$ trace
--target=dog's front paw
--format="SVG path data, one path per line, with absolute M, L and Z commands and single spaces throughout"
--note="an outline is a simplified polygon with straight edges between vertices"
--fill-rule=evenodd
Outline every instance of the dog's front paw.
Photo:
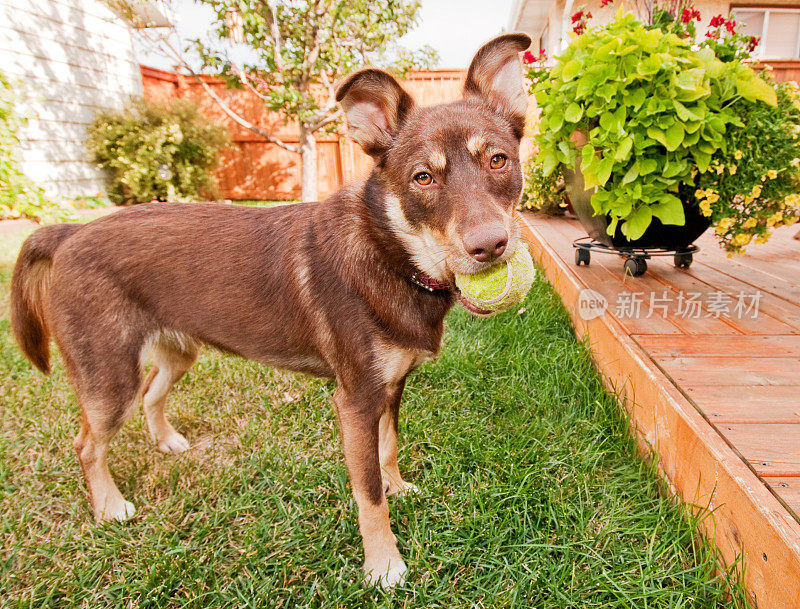
M 185 437 L 176 431 L 173 432 L 162 440 L 158 441 L 158 450 L 164 453 L 170 454 L 179 454 L 184 452 L 190 448 L 190 444 Z
M 120 495 L 118 498 L 114 497 L 107 500 L 96 515 L 97 522 L 104 522 L 117 521 L 121 522 L 133 517 L 136 511 L 135 506 Z
M 394 480 L 390 480 L 385 483 L 384 489 L 387 497 L 392 496 L 401 497 L 412 494 L 419 493 L 420 491 L 419 487 L 412 483 L 401 480 L 397 484 Z
M 408 569 L 402 558 L 390 559 L 383 569 L 364 567 L 365 573 L 365 581 L 370 586 L 374 586 L 378 585 L 384 589 L 391 589 L 404 583 L 406 574 Z

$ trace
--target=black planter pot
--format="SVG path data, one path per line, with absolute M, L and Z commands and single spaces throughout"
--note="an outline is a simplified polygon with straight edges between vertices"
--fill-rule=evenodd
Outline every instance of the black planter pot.
M 690 245 L 710 227 L 711 219 L 703 215 L 696 204 L 687 202 L 692 196 L 688 189 L 680 194 L 683 201 L 685 219 L 684 225 L 665 225 L 655 218 L 642 236 L 630 242 L 623 234 L 618 226 L 613 236 L 609 236 L 606 230 L 609 224 L 609 218 L 604 216 L 596 216 L 590 202 L 594 189 L 585 190 L 582 172 L 565 170 L 565 185 L 573 210 L 590 237 L 595 241 L 611 248 L 623 250 L 628 248 L 682 250 Z
M 681 250 L 690 245 L 710 227 L 711 219 L 702 215 L 696 204 L 683 202 L 685 225 L 665 225 L 655 217 L 643 235 L 638 239 L 630 241 L 624 236 L 618 226 L 613 237 L 609 237 L 611 246 L 618 249 L 631 248 L 660 248 L 674 250 Z

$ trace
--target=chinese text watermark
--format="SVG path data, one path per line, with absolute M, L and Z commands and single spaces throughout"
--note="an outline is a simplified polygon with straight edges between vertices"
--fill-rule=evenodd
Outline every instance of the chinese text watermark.
M 578 298 L 578 313 L 581 318 L 588 321 L 604 315 L 608 309 L 619 319 L 645 319 L 655 317 L 674 317 L 686 319 L 716 318 L 743 319 L 754 319 L 758 317 L 762 293 L 758 290 L 751 292 L 740 291 L 734 295 L 721 291 L 701 292 L 697 291 L 675 292 L 669 290 L 645 292 L 636 292 L 622 291 L 616 294 L 614 303 L 610 306 L 607 297 L 588 288 L 581 291 Z

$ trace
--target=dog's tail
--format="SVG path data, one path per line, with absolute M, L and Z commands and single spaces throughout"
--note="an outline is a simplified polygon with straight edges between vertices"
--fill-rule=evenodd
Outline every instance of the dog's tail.
M 12 279 L 10 299 L 12 331 L 21 349 L 37 368 L 46 374 L 50 372 L 49 351 L 49 331 L 44 313 L 44 301 L 49 285 L 52 260 L 55 253 L 60 244 L 83 226 L 79 224 L 62 224 L 39 228 L 24 242 L 14 268 Z

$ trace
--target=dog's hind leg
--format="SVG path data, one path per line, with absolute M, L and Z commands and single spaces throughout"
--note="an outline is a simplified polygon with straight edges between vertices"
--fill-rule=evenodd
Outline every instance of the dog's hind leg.
M 125 520 L 134 515 L 135 509 L 132 503 L 124 499 L 112 478 L 107 463 L 109 444 L 116 433 L 135 411 L 140 377 L 138 362 L 134 359 L 124 364 L 118 360 L 108 368 L 91 376 L 84 374 L 87 370 L 75 372 L 75 366 L 65 357 L 68 370 L 72 368 L 71 375 L 78 377 L 75 385 L 82 411 L 82 424 L 74 444 L 86 481 L 95 518 L 98 522 L 110 520 Z
M 173 386 L 189 369 L 196 361 L 199 351 L 198 343 L 187 337 L 169 338 L 161 334 L 151 342 L 150 353 L 153 365 L 142 387 L 143 407 L 151 439 L 161 452 L 177 454 L 184 452 L 191 446 L 184 436 L 177 432 L 167 419 L 164 412 L 167 394 Z
M 417 486 L 404 480 L 400 474 L 397 457 L 398 453 L 398 424 L 400 403 L 405 383 L 404 379 L 398 383 L 396 388 L 390 390 L 390 396 L 379 423 L 379 453 L 384 491 L 387 496 L 396 495 L 401 496 L 408 493 L 419 492 Z

